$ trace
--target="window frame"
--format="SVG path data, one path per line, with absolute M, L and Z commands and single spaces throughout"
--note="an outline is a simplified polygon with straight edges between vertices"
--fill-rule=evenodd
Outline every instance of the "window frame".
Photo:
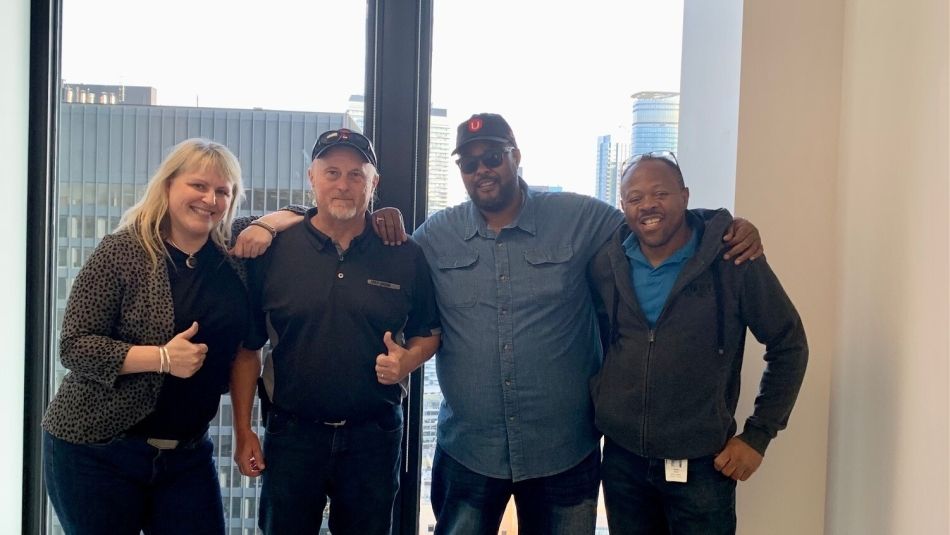
M 62 32 L 62 0 L 31 0 L 28 164 L 27 249 L 24 403 L 22 533 L 29 535 L 47 533 L 47 499 L 42 477 L 42 432 L 40 423 L 51 394 L 51 326 L 56 296 L 52 294 L 55 272 L 53 249 L 57 237 L 56 204 L 56 171 L 60 92 Z M 365 96 L 365 132 L 374 140 L 380 160 L 379 200 L 384 205 L 401 209 L 410 232 L 425 219 L 426 207 L 428 143 L 431 77 L 432 0 L 367 0 Z M 408 397 L 404 404 L 407 416 L 400 490 L 394 514 L 394 534 L 417 535 L 419 516 L 422 398 L 422 371 L 412 373 Z

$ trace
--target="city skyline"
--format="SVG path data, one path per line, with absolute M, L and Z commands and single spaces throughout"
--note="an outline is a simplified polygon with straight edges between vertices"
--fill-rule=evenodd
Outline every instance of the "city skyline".
M 514 128 L 523 157 L 522 163 L 532 185 L 560 185 L 564 190 L 594 195 L 591 171 L 596 157 L 590 149 L 597 136 L 629 121 L 630 93 L 636 90 L 679 91 L 683 1 L 633 0 L 593 0 L 584 10 L 546 9 L 544 25 L 530 25 L 530 39 L 525 38 L 526 23 L 537 19 L 537 4 L 486 0 L 474 5 L 451 2 L 434 2 L 431 101 L 446 109 L 450 129 L 476 112 L 500 112 Z M 171 0 L 149 13 L 150 25 L 136 24 L 120 0 L 85 0 L 63 4 L 62 78 L 75 83 L 109 83 L 159 87 L 158 105 L 315 111 L 344 109 L 350 95 L 364 93 L 366 3 L 287 0 L 276 9 L 254 9 L 251 5 Z M 189 13 L 189 20 L 215 20 L 217 26 L 184 39 L 168 39 L 167 29 L 181 26 L 180 13 Z M 319 54 L 319 61 L 311 62 L 312 50 L 333 43 L 333 54 Z M 450 195 L 462 195 L 460 180 L 449 180 Z M 197 50 L 209 53 L 209 61 L 191 61 Z
M 615 133 L 598 136 L 596 152 L 595 197 L 613 206 L 618 206 L 620 180 L 624 170 L 623 165 L 627 159 L 636 155 L 657 151 L 664 151 L 678 152 L 679 116 L 679 92 L 639 91 L 631 95 L 631 123 L 617 129 Z

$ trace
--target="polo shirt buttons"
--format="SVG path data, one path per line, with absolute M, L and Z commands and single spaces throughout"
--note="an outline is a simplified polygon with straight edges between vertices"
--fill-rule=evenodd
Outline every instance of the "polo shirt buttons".
M 337 275 L 338 279 L 342 279 L 344 278 L 344 274 L 342 272 L 338 272 Z

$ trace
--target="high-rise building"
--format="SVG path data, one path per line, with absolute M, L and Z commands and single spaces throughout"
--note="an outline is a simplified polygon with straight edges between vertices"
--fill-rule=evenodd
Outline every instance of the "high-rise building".
M 364 129 L 364 107 L 365 107 L 363 95 L 351 95 L 348 100 L 346 112 L 355 123 L 361 133 Z
M 451 127 L 448 122 L 447 110 L 442 108 L 430 108 L 429 140 L 428 177 L 426 213 L 429 215 L 448 206 L 448 184 L 451 144 Z M 361 131 L 364 127 L 364 97 L 360 95 L 351 95 L 347 105 L 347 113 L 358 126 Z
M 596 184 L 595 197 L 612 206 L 618 206 L 620 172 L 622 172 L 622 165 L 627 156 L 628 144 L 620 142 L 614 142 L 612 135 L 598 136 L 597 151 Z
M 423 372 L 423 412 L 421 430 L 422 435 L 421 478 L 421 498 L 424 505 L 430 502 L 432 460 L 434 456 L 436 441 L 436 434 L 439 410 L 443 398 L 436 372 L 435 360 L 431 360 L 424 365 Z
M 430 115 L 429 138 L 428 179 L 427 194 L 427 215 L 430 215 L 448 206 L 448 184 L 450 168 L 450 153 L 453 147 L 452 140 L 452 129 L 448 121 L 446 108 L 431 108 Z
M 81 84 L 63 83 L 61 93 L 64 102 L 69 103 L 146 105 L 157 105 L 157 91 L 154 87 L 140 86 Z
M 312 146 L 318 134 L 326 130 L 346 127 L 356 130 L 357 124 L 344 113 L 324 113 L 134 105 L 66 103 L 61 104 L 57 224 L 54 339 L 58 340 L 69 290 L 82 265 L 103 237 L 114 230 L 122 213 L 140 198 L 148 180 L 172 145 L 189 137 L 204 137 L 223 143 L 233 151 L 241 163 L 246 198 L 237 215 L 261 215 L 288 204 L 310 204 L 310 188 L 306 172 Z M 209 427 L 214 446 L 228 534 L 254 535 L 256 531 L 260 480 L 242 476 L 233 460 L 231 400 L 224 394 L 217 415 Z M 66 372 L 59 363 L 58 345 L 54 343 L 55 386 L 59 385 Z M 259 421 L 259 409 L 255 403 L 252 416 Z M 52 533 L 62 533 L 54 522 Z
M 632 96 L 632 125 L 630 154 L 634 155 L 661 150 L 677 151 L 678 142 L 679 93 L 671 92 L 638 92 Z

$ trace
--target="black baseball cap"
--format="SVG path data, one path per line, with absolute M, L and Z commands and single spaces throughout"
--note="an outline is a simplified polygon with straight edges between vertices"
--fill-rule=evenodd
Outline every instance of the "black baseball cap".
M 343 128 L 345 129 L 330 130 L 323 133 L 319 136 L 312 150 L 312 160 L 318 158 L 329 149 L 339 146 L 345 146 L 350 147 L 358 152 L 370 163 L 375 167 L 378 167 L 375 153 L 372 142 L 365 135 Z
M 464 145 L 474 141 L 488 141 L 509 144 L 517 149 L 517 144 L 513 133 L 507 121 L 500 114 L 486 113 L 479 113 L 472 116 L 467 120 L 459 125 L 457 129 L 457 144 L 451 155 L 457 154 Z

